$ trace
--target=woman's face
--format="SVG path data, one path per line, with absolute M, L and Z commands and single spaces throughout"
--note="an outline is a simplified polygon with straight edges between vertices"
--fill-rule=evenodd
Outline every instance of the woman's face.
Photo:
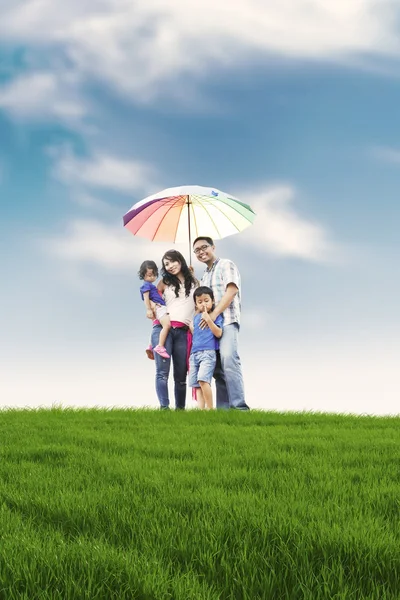
M 172 275 L 177 276 L 181 271 L 181 262 L 177 260 L 171 260 L 167 258 L 166 257 L 163 261 L 164 267 L 167 272 Z

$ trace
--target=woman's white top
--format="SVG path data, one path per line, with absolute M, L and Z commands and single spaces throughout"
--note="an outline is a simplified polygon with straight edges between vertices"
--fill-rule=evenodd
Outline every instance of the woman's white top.
M 195 309 L 193 294 L 196 288 L 193 285 L 188 296 L 185 296 L 185 285 L 181 283 L 178 297 L 176 297 L 174 286 L 166 286 L 163 293 L 169 315 L 171 321 L 178 321 L 188 325 L 192 320 L 194 315 Z

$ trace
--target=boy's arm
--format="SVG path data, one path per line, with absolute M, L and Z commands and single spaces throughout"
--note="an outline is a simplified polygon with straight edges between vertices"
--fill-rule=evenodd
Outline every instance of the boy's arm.
M 215 337 L 220 338 L 221 338 L 222 334 L 222 328 L 216 325 L 215 324 L 212 320 L 209 324 L 209 327 Z
M 190 321 L 188 327 L 189 325 L 189 328 L 192 334 L 193 334 L 194 330 L 194 328 L 193 321 Z
M 222 335 L 222 328 L 215 324 L 212 318 L 211 313 L 204 312 L 202 316 L 202 317 L 213 334 L 219 339 Z

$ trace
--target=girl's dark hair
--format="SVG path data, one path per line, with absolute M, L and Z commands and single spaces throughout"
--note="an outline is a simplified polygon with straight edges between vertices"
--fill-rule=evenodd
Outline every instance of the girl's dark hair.
M 201 295 L 205 294 L 209 295 L 214 305 L 215 300 L 214 295 L 212 289 L 206 286 L 200 286 L 194 291 L 193 298 L 196 305 L 196 298 Z
M 161 272 L 163 283 L 166 285 L 174 287 L 175 295 L 177 298 L 179 295 L 179 291 L 181 283 L 177 276 L 172 275 L 165 270 L 164 264 L 164 260 L 167 259 L 171 261 L 179 261 L 181 264 L 181 271 L 184 277 L 185 295 L 189 296 L 191 289 L 197 282 L 195 278 L 190 271 L 184 257 L 179 251 L 173 250 L 168 250 L 162 258 L 162 265 Z
M 151 269 L 156 277 L 158 277 L 158 268 L 155 262 L 150 260 L 147 260 L 142 263 L 138 272 L 139 278 L 139 279 L 143 280 L 145 276 L 148 269 Z

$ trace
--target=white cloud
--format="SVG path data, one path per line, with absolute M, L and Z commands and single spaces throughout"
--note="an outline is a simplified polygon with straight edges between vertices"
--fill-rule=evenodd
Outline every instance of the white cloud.
M 111 189 L 131 194 L 138 190 L 148 190 L 154 186 L 155 172 L 152 166 L 138 160 L 123 158 L 95 150 L 90 157 L 80 158 L 74 155 L 69 148 L 52 148 L 51 153 L 55 161 L 54 176 L 61 181 L 75 188 L 80 185 L 89 187 Z
M 89 193 L 82 191 L 71 194 L 71 199 L 79 206 L 84 209 L 88 209 L 92 212 L 95 212 L 105 214 L 111 214 L 112 210 L 112 206 L 107 202 L 96 197 Z
M 48 72 L 38 72 L 21 75 L 6 85 L 0 88 L 0 108 L 10 113 L 24 118 L 43 117 L 73 123 L 79 121 L 85 116 L 87 109 L 84 103 L 75 90 L 76 79 L 72 77 L 64 77 Z
M 128 237 L 128 232 L 123 229 L 121 216 L 121 228 L 104 224 L 97 220 L 79 219 L 70 222 L 65 233 L 43 240 L 44 246 L 49 252 L 50 256 L 54 254 L 69 261 L 87 263 L 93 263 L 107 268 L 118 269 L 132 269 L 135 257 L 132 244 L 132 237 Z
M 259 333 L 266 328 L 271 316 L 267 311 L 266 307 L 259 307 L 255 306 L 250 309 L 243 309 L 241 315 L 241 328 L 244 328 L 248 331 L 257 332 Z
M 334 247 L 322 225 L 300 216 L 292 205 L 295 197 L 295 190 L 289 186 L 278 186 L 257 191 L 245 192 L 238 197 L 247 198 L 257 216 L 253 225 L 242 233 L 238 239 L 240 244 L 252 245 L 276 255 L 287 257 L 294 257 L 317 262 L 324 262 L 330 260 L 335 253 Z
M 396 149 L 387 147 L 373 147 L 372 152 L 373 156 L 379 160 L 392 164 L 400 165 L 400 149 Z
M 252 245 L 261 250 L 284 257 L 297 257 L 305 260 L 321 262 L 329 260 L 334 251 L 333 245 L 328 241 L 326 233 L 322 226 L 300 217 L 290 205 L 295 192 L 289 187 L 276 187 L 259 194 L 243 194 L 243 198 L 257 198 L 251 203 L 257 214 L 255 224 L 236 237 L 240 245 Z M 158 243 L 134 236 L 123 228 L 121 214 L 121 226 L 107 224 L 97 219 L 76 219 L 70 222 L 66 230 L 58 235 L 43 240 L 44 247 L 49 253 L 69 261 L 84 264 L 88 263 L 115 270 L 131 270 L 144 260 L 150 258 L 159 260 L 163 253 L 172 247 L 180 251 L 189 261 L 187 244 Z M 249 326 L 252 326 L 252 319 L 249 315 Z
M 399 58 L 400 44 L 396 27 L 399 8 L 394 2 L 370 0 L 235 0 L 234 4 L 227 2 L 180 0 L 168 3 L 156 0 L 139 3 L 125 0 L 104 0 L 100 3 L 56 0 L 29 0 L 22 2 L 3 0 L 0 33 L 1 39 L 10 44 L 28 44 L 51 64 L 53 52 L 71 66 L 83 81 L 93 78 L 106 82 L 112 89 L 126 94 L 130 97 L 143 98 L 165 92 L 168 85 L 174 87 L 177 75 L 207 75 L 218 65 L 237 68 L 238 64 L 244 64 L 255 56 L 334 61 L 344 63 L 362 59 L 360 65 L 384 57 Z
M 122 271 L 136 269 L 143 260 L 150 259 L 159 260 L 163 253 L 172 247 L 177 249 L 186 255 L 188 248 L 181 245 L 155 243 L 133 236 L 130 232 L 123 228 L 122 215 L 120 227 L 103 223 L 97 220 L 79 219 L 70 222 L 66 230 L 58 235 L 44 238 L 41 243 L 45 251 L 51 256 L 55 255 L 69 262 L 85 264 L 94 264 L 103 268 Z

